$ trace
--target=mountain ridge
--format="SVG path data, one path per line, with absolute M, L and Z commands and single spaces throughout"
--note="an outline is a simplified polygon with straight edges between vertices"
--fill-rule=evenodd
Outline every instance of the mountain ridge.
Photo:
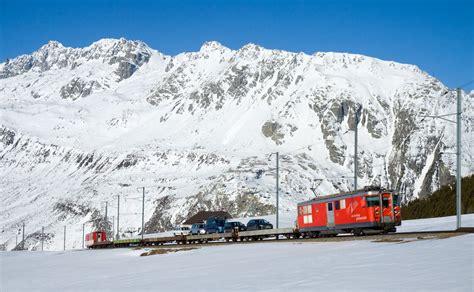
M 2 229 L 10 233 L 27 217 L 35 231 L 46 221 L 53 234 L 60 233 L 64 224 L 73 225 L 71 245 L 78 246 L 82 224 L 103 209 L 103 201 L 112 203 L 116 195 L 133 196 L 135 186 L 153 186 L 146 199 L 146 231 L 158 231 L 170 228 L 198 210 L 227 209 L 235 216 L 265 215 L 274 212 L 274 155 L 269 162 L 269 153 L 280 151 L 281 212 L 294 213 L 295 203 L 314 196 L 310 190 L 315 179 L 324 179 L 317 191 L 323 194 L 352 189 L 355 112 L 362 106 L 359 122 L 359 185 L 375 184 L 401 191 L 404 201 L 425 196 L 438 186 L 451 182 L 455 167 L 455 159 L 441 153 L 455 150 L 454 130 L 443 122 L 417 118 L 422 115 L 448 114 L 455 111 L 455 93 L 416 66 L 343 53 L 316 53 L 312 55 L 265 49 L 252 43 L 234 51 L 216 42 L 206 42 L 199 51 L 166 56 L 138 41 L 105 39 L 82 49 L 65 48 L 54 42 L 49 43 L 48 52 L 30 63 L 19 57 L 15 66 L 1 63 L 0 77 L 0 159 L 2 182 L 0 190 L 6 195 Z M 463 111 L 464 173 L 472 173 L 472 112 Z M 131 215 L 121 220 L 121 232 L 139 233 L 139 220 Z M 139 203 L 120 204 L 124 213 L 138 213 Z M 473 96 L 464 93 L 463 107 L 471 109 Z M 61 240 L 52 238 L 49 244 L 52 248 L 61 244 Z M 13 237 L 7 237 L 3 243 L 11 249 Z M 38 242 L 31 237 L 28 244 L 33 248 Z

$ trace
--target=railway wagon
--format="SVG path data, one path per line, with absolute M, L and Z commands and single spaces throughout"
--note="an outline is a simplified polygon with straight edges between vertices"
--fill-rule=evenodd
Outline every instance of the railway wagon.
M 85 239 L 86 247 L 89 248 L 93 247 L 95 245 L 105 242 L 107 242 L 106 233 L 107 232 L 101 231 L 93 231 L 93 232 L 86 234 Z
M 396 226 L 401 225 L 401 213 L 398 193 L 385 189 L 372 187 L 351 192 L 335 194 L 321 197 L 317 197 L 308 201 L 298 203 L 298 212 L 297 223 L 300 233 L 306 237 L 317 237 L 321 235 L 336 235 L 342 233 L 352 233 L 355 235 L 360 235 L 374 233 L 379 233 L 396 232 Z

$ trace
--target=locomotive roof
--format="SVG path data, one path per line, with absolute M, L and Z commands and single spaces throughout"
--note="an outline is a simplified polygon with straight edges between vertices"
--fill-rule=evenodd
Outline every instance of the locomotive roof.
M 313 199 L 298 203 L 298 206 L 316 202 L 320 202 L 329 201 L 332 199 L 337 198 L 341 199 L 344 198 L 349 198 L 355 196 L 361 196 L 368 193 L 369 192 L 378 192 L 376 193 L 385 192 L 393 192 L 393 190 L 391 190 L 376 186 L 369 186 L 362 189 L 345 192 L 332 194 L 313 198 Z

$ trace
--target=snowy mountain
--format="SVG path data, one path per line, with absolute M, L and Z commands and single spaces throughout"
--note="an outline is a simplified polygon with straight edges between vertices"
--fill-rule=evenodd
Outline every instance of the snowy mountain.
M 49 237 L 47 247 L 53 249 L 62 247 L 62 225 L 68 226 L 68 247 L 81 247 L 82 225 L 98 214 L 104 215 L 107 200 L 109 217 L 116 216 L 117 195 L 120 195 L 120 233 L 137 233 L 141 225 L 141 187 L 146 187 L 145 219 L 147 232 L 169 229 L 200 209 L 224 209 L 239 217 L 274 213 L 275 194 L 275 152 L 280 151 L 281 211 L 293 213 L 297 202 L 314 196 L 310 189 L 316 179 L 323 179 L 316 192 L 323 194 L 353 189 L 353 180 L 355 112 L 360 108 L 359 137 L 359 186 L 375 184 L 399 190 L 406 200 L 425 195 L 451 180 L 455 172 L 455 156 L 440 153 L 455 152 L 455 124 L 420 116 L 449 114 L 456 111 L 456 94 L 436 79 L 414 66 L 346 53 L 316 53 L 312 55 L 267 49 L 251 44 L 234 51 L 216 42 L 206 42 L 198 52 L 183 53 L 173 57 L 161 54 L 139 41 L 103 39 L 85 48 L 67 48 L 57 42 L 50 42 L 31 55 L 23 55 L 0 64 L 0 189 L 4 201 L 0 217 L 3 246 L 9 249 L 15 247 L 15 233 L 24 221 L 26 225 L 27 247 L 38 247 L 38 233 L 43 225 Z M 463 95 L 463 174 L 473 173 L 473 92 Z

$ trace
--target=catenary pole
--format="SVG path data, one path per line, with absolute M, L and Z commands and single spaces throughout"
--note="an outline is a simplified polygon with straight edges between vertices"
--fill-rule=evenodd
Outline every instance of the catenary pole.
M 22 250 L 24 250 L 25 244 L 25 224 L 23 221 L 22 228 Z
M 456 162 L 456 203 L 457 229 L 461 228 L 461 97 L 462 91 L 461 93 L 461 88 L 457 88 L 457 110 L 456 114 L 457 118 L 456 122 L 457 130 L 457 141 Z
M 278 230 L 279 226 L 279 152 L 276 152 L 276 227 Z
M 66 244 L 66 226 L 64 226 L 64 237 L 63 250 L 65 250 Z
M 142 189 L 142 221 L 141 236 L 142 241 L 144 238 L 144 213 L 145 197 L 145 187 L 141 187 Z
M 112 216 L 112 231 L 111 235 L 112 233 L 112 238 L 114 237 L 115 231 L 115 216 Z
M 120 206 L 120 195 L 118 195 L 117 202 L 117 233 L 116 237 L 118 241 L 119 238 L 119 222 Z
M 448 154 L 456 154 L 456 227 L 457 229 L 461 228 L 461 199 L 462 195 L 461 188 L 461 154 L 461 119 L 462 111 L 461 106 L 462 92 L 461 87 L 456 89 L 457 99 L 457 106 L 456 113 L 452 114 L 440 115 L 442 116 L 431 115 L 423 116 L 425 119 L 426 117 L 433 118 L 439 118 L 449 122 L 456 123 L 456 152 Z M 456 121 L 453 121 L 444 117 L 452 115 L 456 115 Z M 449 92 L 448 90 L 445 94 Z
M 84 249 L 85 234 L 85 223 L 83 223 L 82 234 L 82 249 Z
M 44 245 L 44 227 L 42 227 L 41 238 L 41 251 L 43 251 Z
M 362 107 L 363 106 L 359 105 L 355 113 L 355 129 L 354 133 L 355 133 L 354 153 L 354 190 L 357 190 L 357 186 L 358 168 L 358 131 L 359 115 Z

